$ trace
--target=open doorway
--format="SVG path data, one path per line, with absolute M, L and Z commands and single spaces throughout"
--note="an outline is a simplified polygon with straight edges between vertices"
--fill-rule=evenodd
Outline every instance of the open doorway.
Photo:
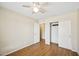
M 40 24 L 40 41 L 43 40 L 45 40 L 45 23 L 41 23 L 43 24 Z
M 50 25 L 50 43 L 53 43 L 58 45 L 58 22 L 51 22 Z

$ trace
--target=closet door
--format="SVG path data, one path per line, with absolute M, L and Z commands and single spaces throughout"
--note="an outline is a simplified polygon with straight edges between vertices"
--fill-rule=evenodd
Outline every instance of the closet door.
M 71 38 L 71 21 L 70 20 L 66 20 L 64 21 L 60 21 L 59 24 L 59 46 L 64 48 L 71 49 L 72 49 Z
M 51 29 L 51 42 L 53 43 L 57 43 L 58 45 L 58 26 L 53 26 L 52 24 Z

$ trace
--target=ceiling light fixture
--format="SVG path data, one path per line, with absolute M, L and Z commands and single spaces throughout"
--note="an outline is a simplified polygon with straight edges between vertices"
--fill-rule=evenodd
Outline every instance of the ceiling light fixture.
M 39 8 L 35 7 L 33 7 L 33 12 L 37 13 L 38 11 L 39 13 Z
M 32 12 L 33 14 L 35 13 L 42 12 L 40 13 L 45 13 L 47 11 L 43 8 L 49 4 L 46 2 L 41 4 L 40 2 L 33 2 L 33 5 L 31 6 L 26 5 L 22 5 L 23 7 L 32 8 Z

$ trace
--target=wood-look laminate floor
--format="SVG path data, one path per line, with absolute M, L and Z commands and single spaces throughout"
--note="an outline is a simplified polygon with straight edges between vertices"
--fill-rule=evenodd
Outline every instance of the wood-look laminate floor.
M 26 47 L 22 49 L 8 55 L 6 56 L 77 56 L 78 54 L 77 53 L 70 50 L 58 47 L 58 45 L 54 44 L 51 43 L 51 45 L 47 45 L 43 42 L 45 41 L 43 39 L 41 42 L 34 44 L 28 47 Z

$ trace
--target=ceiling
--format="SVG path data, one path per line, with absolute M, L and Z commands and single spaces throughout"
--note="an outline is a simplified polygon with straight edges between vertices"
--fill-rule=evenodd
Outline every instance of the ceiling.
M 43 7 L 47 10 L 46 11 L 43 15 L 42 13 L 32 14 L 32 9 L 30 8 L 26 8 L 22 7 L 23 4 L 28 5 L 32 5 L 32 2 L 0 2 L 0 6 L 6 8 L 7 8 L 11 10 L 15 11 L 24 15 L 30 17 L 34 18 L 38 20 L 44 19 L 48 17 L 54 16 L 58 16 L 69 12 L 79 8 L 79 2 L 48 2 L 48 5 L 45 7 Z

